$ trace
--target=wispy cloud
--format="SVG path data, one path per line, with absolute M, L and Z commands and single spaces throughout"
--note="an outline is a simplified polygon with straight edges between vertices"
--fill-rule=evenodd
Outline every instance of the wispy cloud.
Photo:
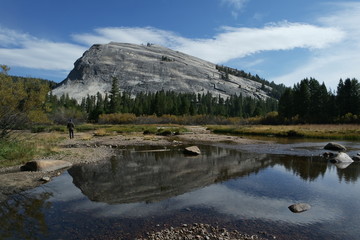
M 263 28 L 241 28 L 223 27 L 220 33 L 209 39 L 190 39 L 182 37 L 172 32 L 151 28 L 97 28 L 93 34 L 78 34 L 73 36 L 75 40 L 84 44 L 99 43 L 107 43 L 111 41 L 126 42 L 140 44 L 148 42 L 162 45 L 217 63 L 223 63 L 227 61 L 263 51 L 282 50 L 288 50 L 296 48 L 302 48 L 319 49 L 324 48 L 331 44 L 341 41 L 344 36 L 343 32 L 335 28 L 325 27 L 327 28 L 311 25 L 285 22 L 274 23 Z
M 275 82 L 291 85 L 306 77 L 314 77 L 320 81 L 324 81 L 329 88 L 335 89 L 340 78 L 351 78 L 355 77 L 359 79 L 359 73 L 360 59 L 359 55 L 360 49 L 360 30 L 359 26 L 360 18 L 360 2 L 345 2 L 347 3 L 336 4 L 337 11 L 331 13 L 327 16 L 320 17 L 318 20 L 319 25 L 325 28 L 339 29 L 343 34 L 342 41 L 335 42 L 327 47 L 323 48 L 315 49 L 312 52 L 312 57 L 306 62 L 300 65 L 295 69 L 291 69 L 291 72 L 279 76 L 274 78 Z
M 139 44 L 150 43 L 154 43 L 172 48 L 176 47 L 183 42 L 187 41 L 186 39 L 172 32 L 150 27 L 141 28 L 133 27 L 135 28 L 127 27 L 108 27 L 104 28 L 98 28 L 94 30 L 94 33 L 79 34 L 75 34 L 72 36 L 75 41 L 87 45 L 91 45 L 95 43 L 108 43 L 112 41 L 130 43 Z
M 224 5 L 228 5 L 232 9 L 231 13 L 234 18 L 237 18 L 239 13 L 244 7 L 245 5 L 249 0 L 221 0 L 221 3 Z
M 231 5 L 229 6 L 236 8 L 234 9 L 240 10 L 244 6 L 247 1 L 248 3 L 248 0 L 222 0 L 220 1 L 224 4 Z

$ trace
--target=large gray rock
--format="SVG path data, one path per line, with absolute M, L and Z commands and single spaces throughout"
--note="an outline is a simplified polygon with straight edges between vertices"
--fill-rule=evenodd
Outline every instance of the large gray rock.
M 324 148 L 324 149 L 328 150 L 339 151 L 346 151 L 346 147 L 338 143 L 331 142 L 327 144 Z
M 308 210 L 312 207 L 309 204 L 305 203 L 296 203 L 298 204 L 294 204 L 288 207 L 290 211 L 294 212 L 295 213 L 300 213 Z
M 73 165 L 71 163 L 66 161 L 60 160 L 36 160 L 28 162 L 23 166 L 21 168 L 22 171 L 34 171 L 49 172 L 59 170 L 65 168 L 70 167 Z
M 228 80 L 223 79 L 224 73 L 218 71 L 215 64 L 200 59 L 183 53 L 159 46 L 153 45 L 148 46 L 113 42 L 108 44 L 98 44 L 94 45 L 88 50 L 74 63 L 74 68 L 69 74 L 67 78 L 63 81 L 53 90 L 53 94 L 59 96 L 68 93 L 70 97 L 75 98 L 79 101 L 88 95 L 96 95 L 98 91 L 103 94 L 110 91 L 113 76 L 119 80 L 120 90 L 130 92 L 134 95 L 140 92 L 155 92 L 159 90 L 196 93 L 205 94 L 209 92 L 214 96 L 221 96 L 224 98 L 234 94 L 253 97 L 259 99 L 265 99 L 269 97 L 266 92 L 271 92 L 271 87 L 262 88 L 262 84 L 245 78 L 230 75 Z

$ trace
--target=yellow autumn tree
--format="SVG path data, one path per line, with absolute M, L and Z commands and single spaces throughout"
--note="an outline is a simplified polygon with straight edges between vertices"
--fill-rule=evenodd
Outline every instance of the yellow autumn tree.
M 50 89 L 49 85 L 37 79 L 19 79 L 13 80 L 13 78 L 7 74 L 10 68 L 5 65 L 0 65 L 0 137 L 6 136 L 12 129 L 23 126 L 26 123 L 46 123 L 50 122 L 44 110 L 46 96 Z

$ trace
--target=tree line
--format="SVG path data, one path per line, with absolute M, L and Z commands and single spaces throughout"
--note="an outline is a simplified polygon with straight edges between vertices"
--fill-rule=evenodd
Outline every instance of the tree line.
M 344 80 L 340 79 L 337 88 L 336 92 L 328 91 L 324 83 L 320 84 L 315 78 L 305 78 L 291 88 L 287 88 L 279 100 L 279 117 L 283 123 L 360 123 L 360 84 L 358 80 L 354 78 L 352 79 L 348 78 Z
M 118 80 L 113 78 L 111 89 L 107 94 L 103 95 L 99 93 L 93 96 L 87 96 L 79 103 L 68 95 L 54 96 L 51 91 L 56 83 L 42 79 L 18 77 L 8 75 L 9 67 L 0 64 L 0 138 L 13 129 L 25 127 L 34 124 L 66 123 L 69 118 L 75 119 L 79 122 L 97 122 L 101 115 L 120 113 L 128 113 L 137 116 L 161 116 L 165 115 L 184 116 L 220 116 L 226 118 L 249 118 L 257 116 L 264 116 L 271 117 L 271 123 L 283 124 L 314 123 L 360 123 L 360 83 L 356 78 L 340 79 L 336 91 L 328 91 L 324 83 L 320 84 L 315 78 L 304 79 L 292 87 L 283 89 L 278 102 L 276 98 L 269 98 L 265 100 L 260 100 L 240 95 L 235 95 L 225 98 L 214 96 L 209 93 L 200 94 L 190 93 L 182 93 L 171 91 L 143 92 L 133 96 L 126 92 L 121 92 Z M 226 71 L 230 74 L 246 74 L 236 70 L 219 67 L 219 71 Z

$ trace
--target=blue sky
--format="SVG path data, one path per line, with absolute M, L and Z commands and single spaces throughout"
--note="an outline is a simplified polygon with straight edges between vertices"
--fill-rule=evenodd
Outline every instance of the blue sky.
M 47 0 L 1 0 L 0 29 L 0 64 L 5 64 L 11 67 L 10 74 L 16 75 L 46 78 L 58 82 L 66 78 L 74 63 L 91 45 L 96 43 L 125 42 L 140 44 L 153 43 L 165 46 L 218 64 L 222 64 L 256 74 L 265 79 L 290 86 L 307 77 L 313 77 L 326 84 L 328 88 L 335 89 L 340 78 L 356 78 L 360 80 L 360 1 L 320 0 L 273 0 L 115 0 L 90 1 L 76 0 L 51 1 Z

